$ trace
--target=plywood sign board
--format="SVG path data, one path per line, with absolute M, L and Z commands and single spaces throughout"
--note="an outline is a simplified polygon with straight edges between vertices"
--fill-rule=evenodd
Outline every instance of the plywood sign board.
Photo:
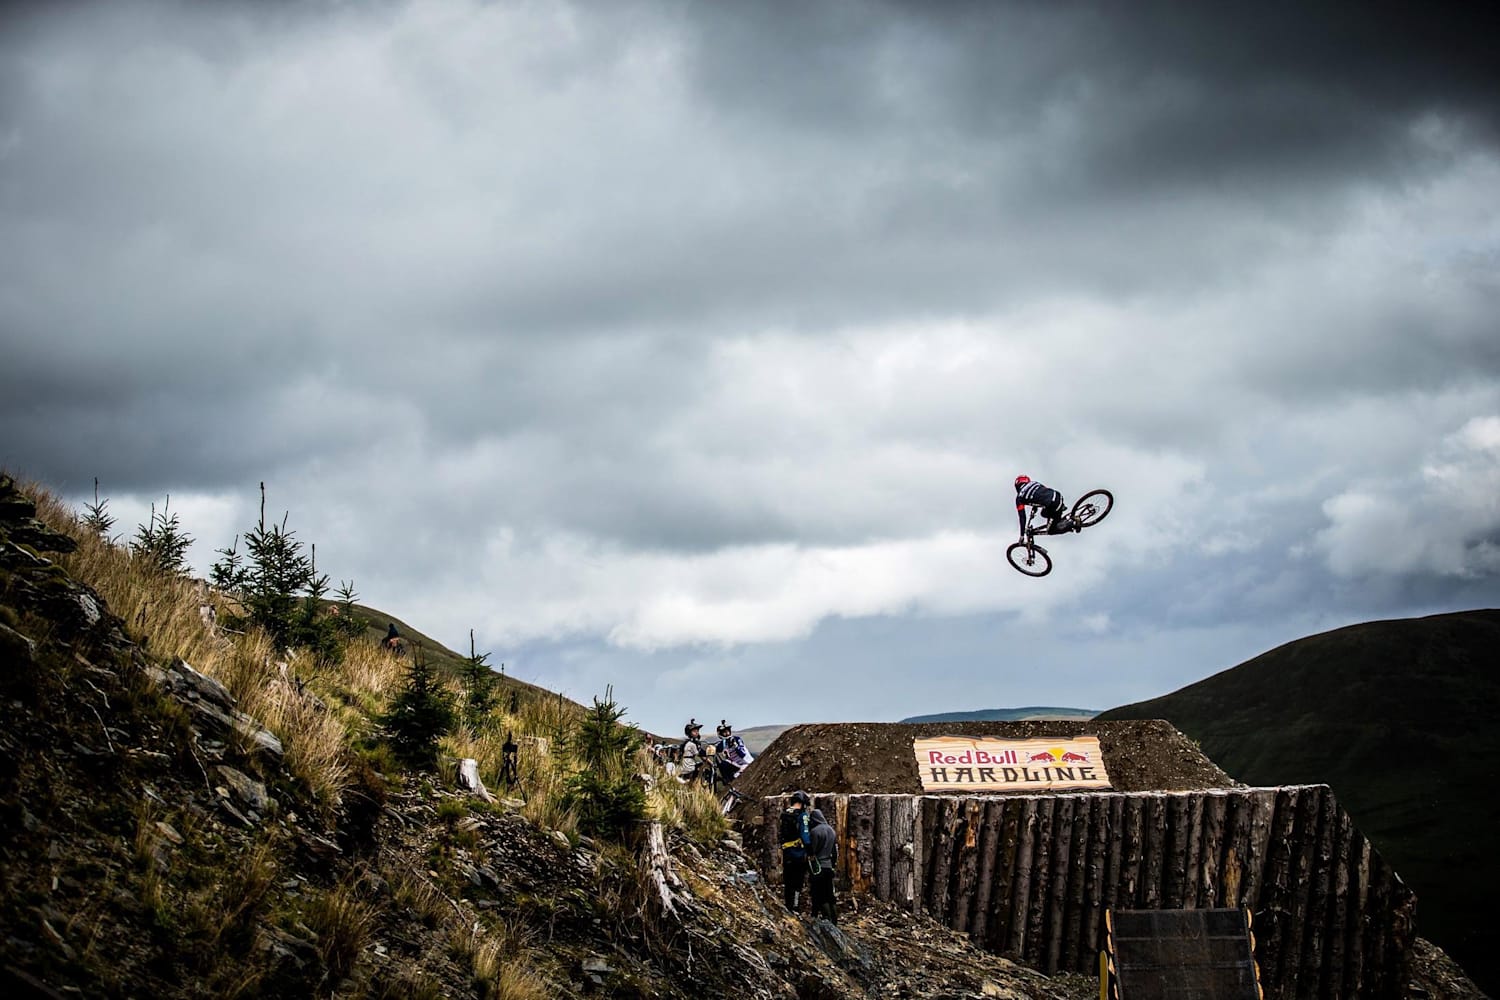
M 1046 738 L 1023 740 L 945 736 L 913 741 L 918 772 L 924 791 L 957 791 L 1032 792 L 1058 790 L 1106 789 L 1110 787 L 1097 737 L 1083 736 L 1063 740 Z

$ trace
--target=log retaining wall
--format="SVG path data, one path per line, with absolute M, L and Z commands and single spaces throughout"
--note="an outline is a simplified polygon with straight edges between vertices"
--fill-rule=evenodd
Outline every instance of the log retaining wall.
M 813 801 L 840 833 L 839 883 L 842 891 L 869 895 L 930 916 L 964 933 L 989 950 L 1045 971 L 1096 971 L 1106 909 L 1247 908 L 1252 912 L 1261 979 L 1267 998 L 1401 997 L 1407 980 L 1415 897 L 1356 829 L 1327 786 L 1308 786 L 1143 793 L 1090 793 L 1020 796 L 815 795 Z M 788 796 L 762 799 L 762 861 L 769 880 L 781 880 L 778 820 Z

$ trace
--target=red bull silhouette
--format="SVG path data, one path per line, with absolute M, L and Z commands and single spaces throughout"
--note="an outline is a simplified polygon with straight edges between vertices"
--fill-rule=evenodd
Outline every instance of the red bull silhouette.
M 1028 762 L 1042 762 L 1051 763 L 1054 759 L 1050 752 L 1040 752 L 1029 756 Z
M 1069 751 L 1063 753 L 1061 757 L 1062 761 L 1067 762 L 1088 763 L 1088 756 L 1084 754 Z

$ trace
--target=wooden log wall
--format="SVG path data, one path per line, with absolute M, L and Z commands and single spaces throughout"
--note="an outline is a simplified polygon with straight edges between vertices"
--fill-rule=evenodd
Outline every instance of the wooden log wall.
M 839 890 L 870 895 L 944 922 L 993 951 L 1044 971 L 1096 972 L 1106 909 L 1244 907 L 1252 911 L 1261 981 L 1267 998 L 1399 997 L 1406 989 L 1415 897 L 1355 828 L 1326 785 L 1149 793 L 1089 793 L 1019 796 L 816 795 L 813 801 L 840 833 Z M 763 799 L 764 871 L 771 882 L 781 879 L 778 819 L 788 797 Z

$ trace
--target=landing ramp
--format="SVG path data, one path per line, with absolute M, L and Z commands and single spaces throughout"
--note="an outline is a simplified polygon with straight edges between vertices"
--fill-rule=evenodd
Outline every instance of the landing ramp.
M 1105 957 L 1109 996 L 1115 1000 L 1261 1000 L 1249 912 L 1241 909 L 1199 909 L 1191 910 L 1110 910 L 1106 915 L 1107 940 Z

